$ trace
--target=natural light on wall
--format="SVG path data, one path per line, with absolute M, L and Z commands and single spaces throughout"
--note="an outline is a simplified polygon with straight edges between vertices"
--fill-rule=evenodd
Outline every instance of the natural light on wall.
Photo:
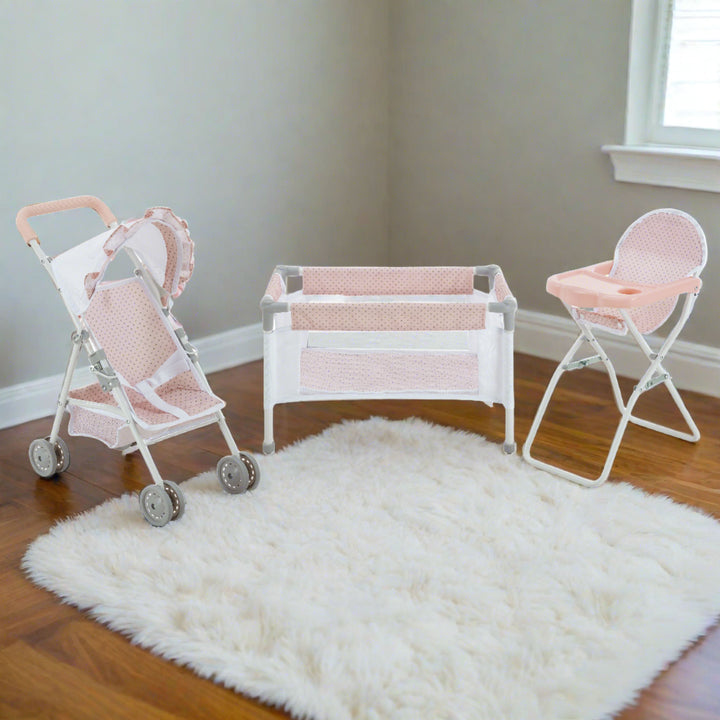
M 628 182 L 720 192 L 720 0 L 632 0 L 625 135 L 623 144 L 606 144 L 601 147 L 611 158 L 615 180 Z
M 673 4 L 666 73 L 663 124 L 667 126 L 701 128 L 720 130 L 720 0 L 675 0 Z

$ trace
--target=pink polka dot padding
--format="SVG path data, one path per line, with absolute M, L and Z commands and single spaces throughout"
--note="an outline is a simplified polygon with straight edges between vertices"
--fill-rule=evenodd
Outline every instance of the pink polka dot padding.
M 315 392 L 339 393 L 344 392 L 453 392 L 476 391 L 478 387 L 478 355 L 466 353 L 390 352 L 356 353 L 306 349 L 301 352 L 300 367 L 300 387 Z
M 634 222 L 625 232 L 616 247 L 613 265 L 609 275 L 620 280 L 649 285 L 664 284 L 690 276 L 699 276 L 707 260 L 707 246 L 704 233 L 698 223 L 690 216 L 680 211 L 671 209 L 662 209 L 649 212 Z M 644 307 L 630 310 L 629 315 L 642 334 L 647 334 L 659 328 L 667 319 L 675 307 L 678 297 L 658 301 Z M 574 308 L 572 313 L 593 325 L 604 327 L 612 332 L 625 334 L 627 329 L 619 311 L 611 308 L 597 308 L 593 311 Z
M 330 331 L 336 330 L 377 331 L 399 330 L 406 331 L 439 330 L 464 330 L 483 329 L 485 325 L 486 304 L 476 302 L 361 302 L 344 303 L 324 302 L 301 302 L 290 304 L 293 330 L 305 330 Z
M 397 295 L 472 294 L 474 272 L 472 267 L 303 267 L 303 294 L 308 295 Z

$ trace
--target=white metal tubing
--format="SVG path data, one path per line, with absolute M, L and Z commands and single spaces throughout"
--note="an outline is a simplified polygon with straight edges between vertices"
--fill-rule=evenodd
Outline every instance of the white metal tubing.
M 530 455 L 530 451 L 539 427 L 542 421 L 551 397 L 560 378 L 565 371 L 565 365 L 573 359 L 577 351 L 585 340 L 585 336 L 581 333 L 556 368 L 547 387 L 537 411 L 529 432 L 523 447 L 523 458 L 529 463 L 546 469 L 552 467 L 546 464 L 536 460 Z
M 232 455 L 236 455 L 239 454 L 239 450 L 229 429 L 223 414 L 220 410 L 216 412 L 215 417 L 225 440 Z
M 503 333 L 503 339 L 505 347 L 506 367 L 508 380 L 505 395 L 505 442 L 503 448 L 506 453 L 510 454 L 515 452 L 516 448 L 514 436 L 514 366 L 513 343 L 514 331 L 506 330 Z
M 674 437 L 692 442 L 696 442 L 700 437 L 700 432 L 671 379 L 668 376 L 664 383 L 677 407 L 691 432 L 687 433 L 681 432 L 669 427 L 639 418 L 635 416 L 630 416 L 630 422 Z M 666 338 L 657 354 L 657 370 L 661 373 L 667 373 L 662 363 L 686 322 L 693 308 L 697 295 L 693 294 L 687 294 L 681 315 L 672 331 Z M 623 317 L 636 341 L 648 360 L 652 360 L 652 350 L 625 311 L 622 311 Z
M 49 438 L 49 443 L 54 444 L 58 437 L 60 427 L 66 404 L 71 382 L 76 367 L 81 344 L 80 336 L 75 335 L 72 342 L 72 346 L 65 373 L 60 393 L 58 398 L 57 407 L 54 420 Z
M 274 384 L 274 349 L 272 346 L 272 331 L 263 331 L 263 356 L 264 394 L 263 406 L 264 410 L 264 435 L 263 448 L 265 452 L 270 452 L 269 448 L 273 446 L 274 442 L 274 431 L 273 427 L 274 405 L 272 396 Z
M 127 420 L 138 450 L 140 451 L 155 484 L 163 486 L 163 480 L 148 448 L 138 429 L 137 425 L 133 417 L 131 406 L 126 398 L 124 393 L 120 387 L 115 387 L 112 391 L 113 396 L 120 407 L 123 411 Z
M 68 307 L 61 289 L 58 285 L 51 266 L 52 260 L 44 251 L 36 238 L 31 240 L 29 244 L 38 258 L 41 264 L 45 269 L 50 277 L 53 285 L 60 295 L 73 324 L 78 333 L 82 331 L 82 327 L 74 312 Z
M 547 389 L 537 413 L 523 449 L 523 456 L 530 464 L 582 485 L 592 487 L 600 485 L 606 480 L 613 464 L 626 428 L 629 422 L 685 440 L 696 441 L 700 436 L 698 429 L 672 381 L 668 378 L 663 381 L 692 432 L 682 433 L 671 428 L 633 416 L 632 411 L 639 397 L 647 388 L 648 383 L 655 377 L 656 373 L 667 374 L 661 364 L 688 318 L 695 301 L 695 296 L 687 296 L 680 318 L 657 354 L 653 358 L 652 350 L 626 311 L 621 309 L 623 319 L 650 364 L 635 387 L 627 403 L 623 403 L 614 367 L 587 325 L 572 316 L 581 331 L 581 337 L 577 339 L 556 370 Z M 601 474 L 594 480 L 535 459 L 530 454 L 530 449 L 551 396 L 567 362 L 573 357 L 579 346 L 579 341 L 584 338 L 590 342 L 599 354 L 609 373 L 617 406 L 622 413 L 602 470 Z

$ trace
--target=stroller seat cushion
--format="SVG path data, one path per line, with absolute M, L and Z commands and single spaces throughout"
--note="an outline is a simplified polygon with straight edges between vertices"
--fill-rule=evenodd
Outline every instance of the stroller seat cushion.
M 183 415 L 195 417 L 213 412 L 224 407 L 225 403 L 218 397 L 202 389 L 190 371 L 186 371 L 158 387 L 156 392 L 160 399 L 169 405 L 182 411 Z M 125 392 L 139 425 L 146 427 L 172 424 L 178 422 L 178 414 L 164 411 L 154 405 L 140 393 L 131 387 L 124 387 Z M 96 410 L 102 412 L 103 406 L 117 408 L 117 403 L 111 394 L 104 392 L 97 383 L 70 391 L 69 395 L 71 399 L 97 404 Z

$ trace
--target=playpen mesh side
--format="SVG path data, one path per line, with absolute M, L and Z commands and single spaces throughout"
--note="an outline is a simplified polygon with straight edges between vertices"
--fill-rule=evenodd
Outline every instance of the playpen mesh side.
M 472 330 L 485 328 L 486 304 L 479 302 L 366 302 L 350 303 L 303 302 L 290 304 L 292 330 L 332 331 L 337 330 L 360 331 L 407 331 Z
M 303 294 L 310 295 L 394 295 L 473 294 L 474 268 L 470 267 L 304 267 L 302 272 L 303 282 Z
M 659 210 L 646 214 L 631 225 L 618 243 L 610 276 L 628 282 L 651 285 L 669 283 L 697 273 L 705 264 L 707 251 L 703 233 L 694 221 L 684 214 Z M 631 309 L 628 314 L 643 335 L 658 329 L 668 318 L 677 304 L 677 296 L 658 301 L 641 308 Z M 595 311 L 573 309 L 577 317 L 617 333 L 627 332 L 620 311 L 610 308 L 596 308 Z

